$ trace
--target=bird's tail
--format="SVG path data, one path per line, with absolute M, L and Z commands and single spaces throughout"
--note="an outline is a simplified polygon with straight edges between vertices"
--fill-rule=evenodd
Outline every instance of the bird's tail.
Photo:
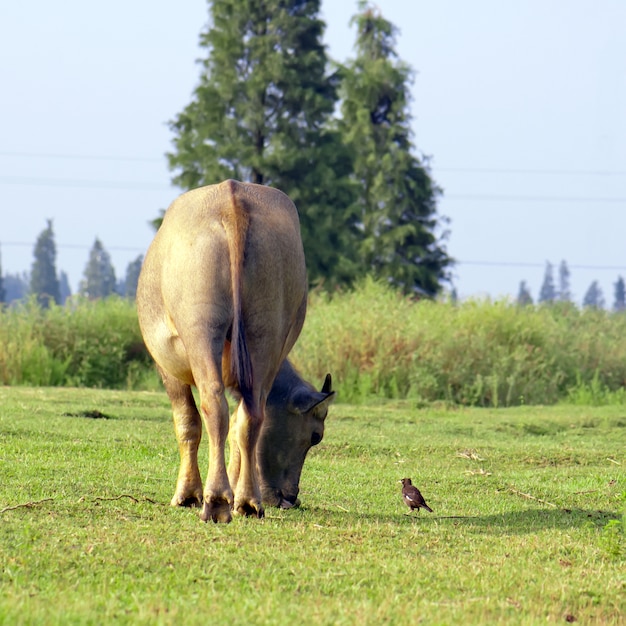
M 433 513 L 433 511 L 428 505 L 424 503 L 422 506 L 422 508 L 423 508 L 432 513 Z

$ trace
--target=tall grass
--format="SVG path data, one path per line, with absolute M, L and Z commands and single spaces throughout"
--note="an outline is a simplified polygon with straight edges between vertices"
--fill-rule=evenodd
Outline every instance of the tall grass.
M 457 305 L 451 302 L 413 301 L 378 283 L 366 281 L 355 291 L 333 296 L 322 293 L 314 293 L 303 333 L 292 355 L 297 365 L 310 376 L 321 378 L 326 371 L 332 372 L 340 398 L 353 402 L 371 397 L 412 398 L 419 402 L 446 401 L 459 404 L 496 407 L 523 404 L 547 404 L 562 400 L 578 401 L 577 391 L 592 387 L 604 401 L 626 385 L 626 317 L 599 310 L 580 310 L 572 305 L 541 307 L 519 307 L 506 301 L 470 301 Z
M 34 300 L 0 311 L 0 383 L 13 385 L 99 387 L 104 388 L 132 388 L 141 386 L 152 367 L 141 337 L 134 304 L 124 299 L 115 297 L 102 301 L 79 300 L 65 306 L 52 306 L 47 310 L 40 308 Z
M 291 356 L 307 378 L 320 383 L 327 372 L 331 372 L 340 400 L 360 403 L 375 398 L 409 398 L 419 404 L 440 401 L 473 406 L 506 406 L 524 404 L 550 404 L 559 401 L 582 404 L 626 403 L 626 315 L 565 305 L 519 307 L 507 301 L 475 300 L 456 305 L 450 302 L 413 301 L 378 283 L 366 281 L 353 291 L 334 294 L 312 293 L 305 328 Z M 134 303 L 118 298 L 95 302 L 83 301 L 43 311 L 34 302 L 0 311 L 0 384 L 8 384 L 151 389 L 157 384 L 153 367 L 142 343 Z

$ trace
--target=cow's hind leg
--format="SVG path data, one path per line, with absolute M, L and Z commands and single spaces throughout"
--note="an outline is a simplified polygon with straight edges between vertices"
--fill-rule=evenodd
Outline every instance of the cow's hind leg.
M 171 506 L 202 506 L 202 483 L 198 465 L 198 449 L 202 432 L 202 423 L 190 387 L 161 370 L 161 375 L 172 406 L 174 426 L 180 454 L 180 464 L 176 489 L 175 493 L 171 501 Z
M 236 483 L 234 509 L 237 514 L 247 516 L 252 516 L 260 518 L 264 517 L 264 509 L 262 505 L 257 468 L 256 451 L 257 443 L 263 419 L 264 410 L 260 407 L 253 411 L 248 410 L 241 401 L 237 410 L 236 428 L 234 434 L 236 441 L 235 463 L 231 463 L 231 472 L 232 478 Z M 230 454 L 233 454 L 232 445 Z
M 228 434 L 229 420 L 228 407 L 220 374 L 215 377 L 210 377 L 204 383 L 197 383 L 201 399 L 201 414 L 209 437 L 209 468 L 204 493 L 204 505 L 201 517 L 204 521 L 224 522 L 229 523 L 232 518 L 231 512 L 233 501 L 233 495 L 226 471 L 225 456 L 225 445 Z

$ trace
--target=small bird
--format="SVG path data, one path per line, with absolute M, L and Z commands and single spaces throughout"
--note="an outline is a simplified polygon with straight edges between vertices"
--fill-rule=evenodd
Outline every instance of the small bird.
M 428 506 L 419 490 L 414 486 L 413 486 L 410 478 L 403 478 L 400 482 L 403 484 L 402 493 L 404 501 L 411 511 L 417 509 L 419 514 L 419 509 L 423 508 L 432 513 L 432 509 Z

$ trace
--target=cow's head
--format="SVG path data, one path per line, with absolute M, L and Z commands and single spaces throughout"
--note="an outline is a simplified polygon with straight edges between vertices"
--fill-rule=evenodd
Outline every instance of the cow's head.
M 300 476 L 307 453 L 312 446 L 319 444 L 324 435 L 324 427 L 329 405 L 335 394 L 331 389 L 331 378 L 328 374 L 321 391 L 316 391 L 314 387 L 302 379 L 288 361 L 284 360 L 267 401 L 265 418 L 257 446 L 257 463 L 263 500 L 267 505 L 288 508 L 299 505 L 298 497 Z

